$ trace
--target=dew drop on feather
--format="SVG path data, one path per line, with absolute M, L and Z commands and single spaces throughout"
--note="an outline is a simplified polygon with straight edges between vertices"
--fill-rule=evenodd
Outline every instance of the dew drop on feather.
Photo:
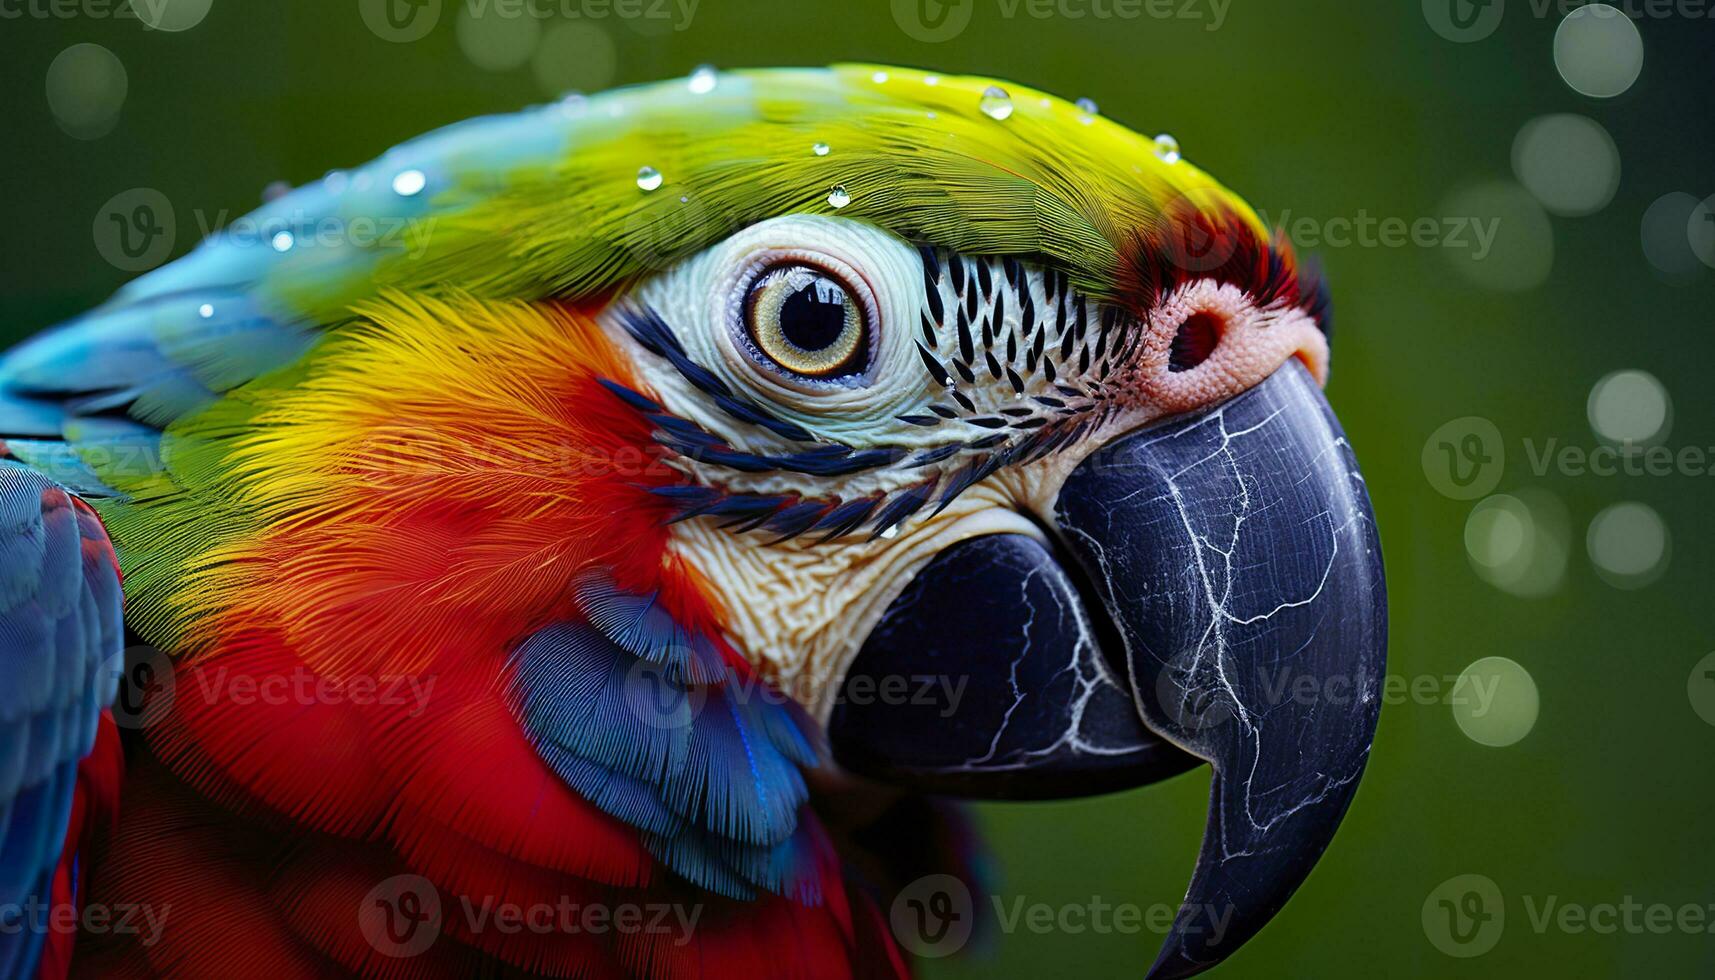
M 653 167 L 644 166 L 639 169 L 636 179 L 637 186 L 644 191 L 653 191 L 662 186 L 664 179 L 663 175 Z
M 1011 116 L 1014 109 L 1010 95 L 1003 89 L 997 86 L 989 86 L 982 95 L 979 105 L 982 112 L 991 118 L 997 120 L 1005 120 Z
M 422 170 L 415 169 L 406 169 L 394 176 L 391 185 L 393 191 L 400 196 L 409 197 L 420 193 L 426 186 L 426 177 Z
M 1181 151 L 1179 143 L 1173 136 L 1164 133 L 1157 135 L 1154 139 L 1155 154 L 1164 162 L 1170 164 L 1178 163 L 1181 158 Z
M 711 65 L 703 64 L 694 69 L 688 80 L 688 88 L 694 94 L 705 94 L 714 90 L 718 80 L 717 72 Z
M 837 209 L 843 208 L 849 204 L 851 200 L 850 194 L 843 185 L 836 185 L 830 189 L 827 199 L 829 205 Z
M 830 151 L 829 145 L 823 142 L 815 142 L 812 147 L 812 151 L 815 156 L 827 156 Z
M 1099 115 L 1099 108 L 1096 102 L 1086 97 L 1077 99 L 1074 105 L 1082 112 L 1092 116 Z

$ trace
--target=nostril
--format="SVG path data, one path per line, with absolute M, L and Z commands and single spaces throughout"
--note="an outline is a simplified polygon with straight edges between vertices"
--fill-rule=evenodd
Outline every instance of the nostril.
M 1168 371 L 1176 373 L 1190 370 L 1200 365 L 1209 358 L 1221 340 L 1221 321 L 1212 313 L 1200 312 L 1193 314 L 1181 324 L 1171 343 Z

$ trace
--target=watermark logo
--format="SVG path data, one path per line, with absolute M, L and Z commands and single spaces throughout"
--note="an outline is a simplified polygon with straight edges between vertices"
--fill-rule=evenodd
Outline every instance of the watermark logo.
M 565 894 L 552 901 L 520 903 L 489 896 L 458 895 L 455 902 L 446 903 L 433 883 L 418 874 L 398 874 L 379 883 L 364 896 L 357 910 L 360 930 L 373 949 L 390 958 L 402 959 L 422 955 L 440 938 L 450 915 L 460 934 L 472 936 L 641 935 L 660 937 L 680 948 L 691 943 L 705 906 L 701 904 L 586 902 Z
M 233 219 L 229 210 L 192 209 L 190 213 L 199 240 L 213 240 L 227 247 L 266 249 L 282 254 L 311 248 L 398 252 L 414 260 L 427 253 L 438 218 L 392 214 L 354 215 L 319 213 L 300 208 L 287 212 L 274 207 Z M 177 238 L 178 224 L 174 208 L 164 194 L 152 188 L 137 188 L 115 195 L 97 212 L 92 231 L 98 253 L 122 272 L 143 272 L 160 265 L 169 255 Z
M 442 910 L 439 892 L 427 878 L 413 874 L 402 874 L 384 880 L 371 889 L 362 900 L 358 912 L 360 930 L 370 946 L 383 955 L 394 958 L 407 958 L 419 955 L 429 949 L 440 935 L 442 926 Z
M 1486 261 L 1493 252 L 1502 224 L 1502 218 L 1453 214 L 1409 217 L 1373 214 L 1366 208 L 1360 208 L 1354 214 L 1325 217 L 1297 215 L 1289 208 L 1277 214 L 1259 211 L 1259 219 L 1267 226 L 1280 229 L 1299 250 L 1362 248 L 1367 249 L 1443 249 L 1453 253 L 1462 253 L 1475 262 Z
M 1443 38 L 1458 43 L 1470 43 L 1486 39 L 1499 28 L 1505 13 L 1504 0 L 1423 0 L 1422 7 L 1424 16 L 1431 29 Z
M 907 36 L 924 43 L 939 43 L 960 36 L 969 24 L 975 4 L 974 0 L 891 0 L 891 10 L 895 22 Z
M 1457 958 L 1474 958 L 1489 952 L 1500 940 L 1505 924 L 1504 901 L 1498 885 L 1491 879 L 1481 874 L 1464 874 L 1448 879 L 1430 893 L 1422 906 L 1422 925 L 1429 942 L 1446 955 Z
M 626 707 L 632 715 L 648 727 L 663 730 L 676 730 L 684 728 L 700 715 L 708 699 L 708 687 L 704 685 L 691 685 L 657 660 L 640 659 L 629 669 L 623 696 Z M 694 654 L 689 649 L 674 647 L 664 656 L 663 661 L 689 661 Z
M 890 911 L 890 923 L 895 938 L 910 952 L 923 958 L 942 958 L 957 952 L 969 942 L 975 925 L 975 910 L 971 892 L 962 880 L 950 875 L 931 875 L 917 879 L 901 891 L 892 904 Z
M 1715 651 L 1698 661 L 1687 680 L 1687 694 L 1693 709 L 1703 721 L 1715 727 Z
M 442 0 L 359 0 L 359 10 L 361 18 L 370 31 L 383 40 L 393 43 L 408 43 L 422 39 L 436 26 L 441 15 Z
M 107 676 L 117 683 L 110 710 L 117 726 L 123 730 L 140 730 L 148 728 L 171 713 L 176 695 L 176 677 L 173 662 L 163 651 L 149 645 L 137 645 L 114 655 L 107 663 Z
M 145 903 L 48 902 L 32 896 L 20 902 L 0 903 L 0 937 L 26 934 L 40 936 L 107 935 L 126 937 L 126 944 L 147 947 L 156 945 L 162 937 L 171 909 L 171 904 L 157 906 Z
M 1431 486 L 1445 496 L 1455 500 L 1472 500 L 1488 495 L 1501 480 L 1505 469 L 1505 448 L 1501 433 L 1492 421 L 1477 415 L 1451 420 L 1434 431 L 1425 443 L 1421 455 L 1421 466 Z
M 994 0 L 994 15 L 1009 21 L 1024 18 L 1041 21 L 1056 19 L 1076 21 L 1089 20 L 1099 21 L 1176 20 L 1202 22 L 1206 31 L 1217 31 L 1225 24 L 1233 0 Z M 968 26 L 976 9 L 976 0 L 891 0 L 890 5 L 895 22 L 908 37 L 927 43 L 940 43 L 959 36 Z
M 142 187 L 124 191 L 111 197 L 98 211 L 93 224 L 93 239 L 99 254 L 115 268 L 128 272 L 143 272 L 160 265 L 172 251 L 176 236 L 173 206 L 163 193 L 153 188 Z
M 1213 670 L 1198 671 L 1169 665 L 1160 671 L 1155 685 L 1159 704 L 1173 724 L 1187 732 L 1194 732 L 1222 725 L 1236 717 L 1231 693 L 1222 690 L 1212 678 L 1197 676 L 1201 674 L 1215 674 Z

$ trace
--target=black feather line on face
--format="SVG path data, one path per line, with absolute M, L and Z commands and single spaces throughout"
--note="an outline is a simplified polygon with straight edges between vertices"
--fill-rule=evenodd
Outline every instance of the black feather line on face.
M 913 342 L 924 368 L 954 405 L 932 404 L 896 419 L 903 427 L 932 428 L 959 421 L 986 434 L 911 453 L 902 449 L 858 450 L 842 443 L 818 441 L 807 431 L 737 393 L 688 355 L 672 330 L 651 308 L 625 310 L 622 323 L 643 348 L 662 358 L 727 417 L 809 446 L 791 453 L 744 452 L 694 422 L 674 415 L 648 397 L 611 381 L 602 383 L 627 406 L 643 414 L 656 429 L 656 441 L 674 452 L 704 464 L 747 473 L 792 472 L 814 477 L 838 477 L 894 466 L 910 469 L 933 467 L 966 453 L 975 454 L 949 475 L 934 475 L 898 490 L 851 499 L 743 492 L 696 484 L 649 489 L 670 506 L 670 522 L 708 516 L 737 531 L 765 530 L 775 543 L 811 534 L 819 545 L 867 529 L 872 539 L 907 521 L 932 502 L 938 514 L 967 489 L 1006 466 L 1038 460 L 1076 441 L 1105 415 L 1100 379 L 1089 376 L 1092 361 L 1103 372 L 1116 370 L 1139 345 L 1143 326 L 1115 307 L 1101 307 L 1096 338 L 1090 338 L 1086 298 L 1072 290 L 1066 274 L 1052 268 L 1034 278 L 1016 258 L 974 259 L 923 247 L 922 342 Z M 976 391 L 979 348 L 988 383 L 1001 383 L 1018 402 L 980 414 L 975 398 L 955 385 L 955 377 Z M 1028 392 L 1038 371 L 1066 399 Z M 953 327 L 957 349 L 944 362 L 937 353 L 945 328 Z M 1077 367 L 1078 387 L 1055 381 L 1068 363 Z M 940 289 L 948 283 L 955 301 L 947 304 Z
M 725 413 L 741 422 L 763 427 L 788 440 L 800 442 L 816 442 L 815 437 L 798 425 L 771 415 L 758 406 L 734 394 L 724 383 L 688 356 L 672 330 L 653 309 L 632 307 L 621 313 L 622 322 L 630 335 L 647 350 L 665 359 L 694 387 L 712 397 Z

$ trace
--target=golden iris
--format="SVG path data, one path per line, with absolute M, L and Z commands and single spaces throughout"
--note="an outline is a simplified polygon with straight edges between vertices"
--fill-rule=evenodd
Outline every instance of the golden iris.
M 780 265 L 766 270 L 751 286 L 746 303 L 746 331 L 757 349 L 781 368 L 792 373 L 813 378 L 834 378 L 863 372 L 868 357 L 864 314 L 848 288 L 825 271 L 808 265 Z

